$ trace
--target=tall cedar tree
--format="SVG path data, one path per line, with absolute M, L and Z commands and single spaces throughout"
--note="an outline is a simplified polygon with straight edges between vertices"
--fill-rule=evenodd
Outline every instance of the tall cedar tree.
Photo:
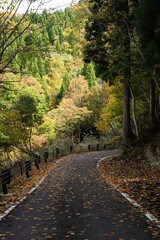
M 113 69 L 117 68 L 120 73 L 123 77 L 123 83 L 124 88 L 123 93 L 123 131 L 123 141 L 125 146 L 128 146 L 133 137 L 130 121 L 131 121 L 130 112 L 130 79 L 131 75 L 130 70 L 130 41 L 129 37 L 127 33 L 127 29 L 130 28 L 130 16 L 129 9 L 128 0 L 123 0 L 111 2 L 109 1 L 98 1 L 90 0 L 91 5 L 90 10 L 92 14 L 86 26 L 86 32 L 87 30 L 86 38 L 89 43 L 86 46 L 84 50 L 85 56 L 85 60 L 88 61 L 93 60 L 97 64 L 98 64 L 105 78 L 107 79 L 108 66 L 111 66 L 110 62 L 114 62 L 112 64 Z M 117 59 L 114 59 L 114 55 L 117 50 Z M 111 48 L 107 49 L 107 44 L 109 44 Z M 109 29 L 115 29 L 112 31 Z
M 157 66 L 159 65 L 160 61 L 160 53 L 159 55 L 160 49 L 160 14 L 159 16 L 160 8 L 160 1 L 152 0 L 143 0 L 139 5 L 136 12 L 136 28 L 139 35 L 140 44 L 147 70 L 148 70 L 156 76 L 159 75 L 158 69 Z M 151 124 L 153 128 L 157 126 L 157 120 L 158 114 L 156 106 L 156 88 L 158 87 L 160 91 L 160 84 L 157 79 L 155 82 L 155 79 L 151 73 L 150 80 L 150 116 Z
M 60 105 L 59 104 L 61 101 L 69 86 L 70 80 L 70 76 L 68 72 L 67 71 L 63 78 L 62 84 L 59 92 L 56 97 L 56 105 Z

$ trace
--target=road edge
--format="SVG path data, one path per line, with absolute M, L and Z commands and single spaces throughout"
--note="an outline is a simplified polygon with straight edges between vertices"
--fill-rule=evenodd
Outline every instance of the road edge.
M 36 190 L 45 179 L 49 174 L 51 172 L 49 171 L 48 175 L 42 178 L 37 185 L 28 192 L 26 196 L 25 196 L 19 201 L 14 204 L 5 211 L 3 215 L 0 216 L 0 221 L 1 221 L 13 210 L 21 203 L 30 195 Z M 66 158 L 68 157 L 63 157 L 59 159 L 55 162 L 58 163 L 65 159 Z
M 154 215 L 149 212 L 143 210 L 142 206 L 139 204 L 134 200 L 130 198 L 128 194 L 121 191 L 115 184 L 111 183 L 108 183 L 107 181 L 105 181 L 109 184 L 117 191 L 127 200 L 134 206 L 140 208 L 141 213 L 143 213 L 143 215 L 153 223 L 159 228 L 160 228 L 160 222 Z M 115 154 L 108 156 L 107 156 L 100 159 L 97 164 L 97 168 L 99 168 L 100 162 L 101 162 L 106 159 L 111 157 L 115 157 L 120 155 L 119 154 L 113 155 Z M 105 177 L 103 173 L 102 175 L 104 177 Z

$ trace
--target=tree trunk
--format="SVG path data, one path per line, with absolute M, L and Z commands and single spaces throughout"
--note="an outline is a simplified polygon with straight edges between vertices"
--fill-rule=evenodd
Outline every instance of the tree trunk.
M 150 80 L 150 117 L 151 125 L 154 129 L 156 122 L 156 117 L 155 106 L 156 108 L 155 99 L 155 84 L 154 80 Z
M 123 142 L 125 146 L 128 146 L 130 141 L 131 141 L 133 134 L 131 129 L 130 120 L 130 91 L 127 80 L 125 79 L 127 78 L 124 78 L 124 82 L 123 97 Z
M 138 127 L 136 119 L 135 106 L 135 99 L 132 88 L 130 85 L 130 91 L 132 98 L 132 112 L 133 120 L 135 127 L 135 133 L 138 140 L 139 140 L 139 134 Z
M 125 66 L 124 69 L 124 77 L 123 100 L 123 142 L 125 146 L 128 146 L 133 136 L 133 134 L 130 123 L 130 83 L 131 72 L 130 71 L 130 61 L 131 63 L 130 54 L 130 38 L 127 33 L 128 32 L 129 22 L 130 21 L 126 21 L 124 24 L 123 28 L 124 34 L 123 46 L 124 52 L 124 59 L 128 66 Z M 125 0 L 125 4 L 126 10 L 125 8 L 127 18 L 129 18 L 129 9 L 128 0 Z

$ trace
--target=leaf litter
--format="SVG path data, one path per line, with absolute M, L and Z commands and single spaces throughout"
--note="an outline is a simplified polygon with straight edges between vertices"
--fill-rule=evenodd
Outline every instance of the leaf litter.
M 27 178 L 23 175 L 18 177 L 18 178 L 12 180 L 8 190 L 9 192 L 10 193 L 5 196 L 3 195 L 0 196 L 0 216 L 2 216 L 6 210 L 7 210 L 12 206 L 18 202 L 26 196 L 29 195 L 29 191 L 35 187 L 37 186 L 37 185 L 43 177 L 47 176 L 51 170 L 57 166 L 57 163 L 55 162 L 51 162 L 48 164 L 42 165 L 40 169 L 34 169 L 30 172 L 30 176 L 31 177 Z
M 152 167 L 148 161 L 144 157 L 142 153 L 139 151 L 133 156 L 126 157 L 120 156 L 112 157 L 105 159 L 99 163 L 99 170 L 105 179 L 108 183 L 116 185 L 118 189 L 128 194 L 130 198 L 137 202 L 137 203 L 141 205 L 143 212 L 149 212 L 156 217 L 159 222 L 160 220 L 160 172 L 158 168 Z M 158 236 L 160 232 L 157 226 L 149 226 L 152 231 L 153 236 Z

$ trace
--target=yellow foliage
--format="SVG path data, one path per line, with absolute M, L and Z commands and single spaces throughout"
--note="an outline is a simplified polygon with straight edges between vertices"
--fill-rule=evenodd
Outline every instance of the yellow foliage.
M 65 98 L 69 98 L 73 99 L 75 105 L 77 106 L 81 106 L 82 102 L 82 98 L 83 98 L 87 95 L 88 95 L 90 91 L 89 91 L 87 82 L 81 74 L 79 77 L 72 79 L 69 86 L 68 91 L 65 97 Z
M 14 111 L 6 111 L 6 109 L 2 110 L 1 109 L 0 120 L 1 118 L 0 126 L 0 130 L 1 128 L 0 134 L 2 142 L 6 142 L 8 145 L 13 144 L 13 142 L 17 143 L 20 140 L 25 139 L 27 135 L 28 134 L 26 128 L 25 130 L 20 120 L 20 116 L 19 116 L 18 112 Z
M 95 124 L 98 130 L 102 131 L 100 132 L 104 132 L 107 131 L 111 126 L 114 127 L 119 127 L 122 121 L 123 109 L 123 100 L 121 90 L 122 89 L 119 85 L 119 88 L 114 86 L 111 87 L 107 86 L 108 98 L 106 101 L 105 107 L 104 108 L 101 114 L 101 119 Z

